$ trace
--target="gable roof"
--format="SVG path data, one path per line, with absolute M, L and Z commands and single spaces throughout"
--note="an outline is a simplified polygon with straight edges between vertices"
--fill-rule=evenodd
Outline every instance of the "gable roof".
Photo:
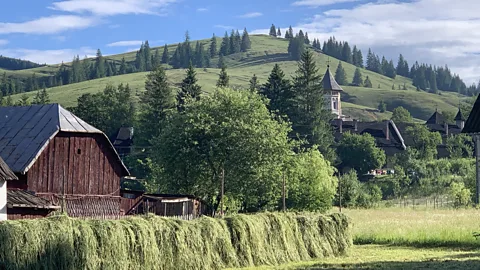
M 464 130 L 463 128 L 462 133 L 476 133 L 480 132 L 480 95 L 478 95 L 468 118 L 465 123 Z
M 60 209 L 60 206 L 55 205 L 48 200 L 37 196 L 32 192 L 24 190 L 16 189 L 7 189 L 7 208 L 29 208 L 52 209 Z
M 337 82 L 331 73 L 328 66 L 325 74 L 322 80 L 322 85 L 324 90 L 331 91 L 343 91 L 343 90 Z
M 38 157 L 51 140 L 60 132 L 86 133 L 99 134 L 105 138 L 125 172 L 129 173 L 107 136 L 101 131 L 90 125 L 67 110 L 62 107 L 58 104 L 50 104 L 46 105 L 17 106 L 13 107 L 0 107 L 0 155 L 14 172 L 25 174 L 34 163 Z
M 433 115 L 427 120 L 426 124 L 444 124 L 445 122 L 445 120 L 443 116 L 437 111 L 435 111 Z

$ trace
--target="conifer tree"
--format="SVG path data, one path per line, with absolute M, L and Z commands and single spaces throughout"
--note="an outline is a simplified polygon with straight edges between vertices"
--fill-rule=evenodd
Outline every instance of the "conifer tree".
M 234 40 L 234 51 L 235 53 L 239 53 L 241 51 L 241 47 L 242 39 L 240 35 L 238 30 L 235 31 Z
M 191 61 L 192 61 L 193 55 L 190 43 L 190 38 L 188 30 L 185 34 L 185 39 L 181 47 L 180 55 L 181 63 L 181 67 L 188 67 Z
M 309 36 L 308 38 L 308 34 L 306 31 L 304 39 L 305 43 L 305 44 L 309 45 L 310 43 Z
M 104 63 L 106 67 L 106 76 L 109 77 L 114 75 L 112 67 L 109 62 L 105 59 Z
M 42 105 L 47 104 L 50 102 L 48 92 L 47 93 L 46 88 L 45 86 L 42 90 L 38 90 L 36 95 L 32 103 L 33 104 L 38 104 Z
M 152 69 L 154 69 L 159 65 L 161 65 L 162 61 L 162 60 L 160 56 L 159 49 L 156 49 L 154 55 L 152 57 Z
M 363 86 L 363 81 L 362 74 L 360 70 L 361 69 L 357 67 L 355 71 L 353 81 L 352 79 L 352 84 L 355 86 Z
M 299 30 L 298 35 L 298 37 L 303 41 L 301 42 L 305 42 L 305 36 L 302 30 Z
M 168 47 L 166 43 L 164 46 L 164 49 L 163 50 L 161 62 L 165 64 L 167 64 L 169 61 Z
M 352 56 L 352 52 L 348 43 L 349 42 L 345 42 L 343 45 L 342 52 L 342 60 L 348 63 L 352 63 L 353 61 Z
M 10 106 L 14 106 L 14 105 L 11 95 L 8 95 L 5 101 L 5 106 L 10 107 Z
M 395 84 L 392 84 L 392 90 L 395 90 Z
M 152 59 L 151 51 L 148 40 L 146 40 L 144 45 L 144 49 L 143 54 L 144 52 L 145 66 L 145 70 L 147 71 L 151 71 L 152 69 L 152 63 L 151 59 Z
M 343 85 L 347 85 L 347 80 L 345 71 L 342 65 L 341 61 L 340 60 L 336 70 L 335 75 L 335 79 L 338 84 Z
M 282 36 L 281 29 L 279 28 L 277 28 L 277 37 L 281 37 Z
M 225 88 L 229 86 L 229 77 L 226 71 L 226 66 L 224 65 L 221 69 L 221 71 L 219 75 L 219 78 L 216 84 L 217 87 L 220 87 Z
M 371 88 L 373 87 L 368 75 L 367 75 L 365 80 L 364 83 L 364 87 Z
M 219 54 L 225 56 L 229 55 L 230 49 L 230 40 L 227 31 L 225 31 L 225 34 L 221 44 Z
M 275 37 L 277 36 L 277 32 L 275 27 L 273 23 L 270 28 L 270 30 L 269 35 Z
M 243 32 L 241 46 L 241 51 L 244 52 L 245 52 L 251 48 L 251 43 L 248 32 L 247 33 L 246 27 Z
M 127 68 L 126 61 L 124 57 L 123 56 L 121 62 L 120 66 L 120 70 L 119 71 L 121 75 L 122 73 L 122 75 L 127 73 Z
M 254 74 L 250 80 L 249 83 L 250 83 L 249 90 L 253 92 L 257 92 L 259 87 L 258 83 L 258 79 L 256 75 Z
M 197 83 L 196 73 L 194 68 L 191 62 L 186 72 L 186 75 L 181 84 L 181 88 L 177 95 L 177 109 L 182 112 L 184 104 L 187 102 L 188 99 L 200 100 L 201 88 Z
M 294 36 L 293 30 L 291 26 L 289 26 L 288 33 L 289 37 L 287 38 L 291 39 L 295 37 Z
M 323 155 L 329 160 L 334 160 L 334 152 L 331 147 L 334 142 L 333 132 L 330 123 L 332 117 L 331 113 L 325 107 L 323 92 L 321 83 L 322 78 L 316 66 L 313 54 L 310 50 L 306 50 L 302 55 L 301 59 L 298 64 L 298 68 L 294 80 L 295 102 L 296 103 L 295 110 L 291 118 L 293 125 L 293 131 L 302 139 L 306 139 L 307 143 L 305 146 L 310 147 L 316 145 Z
M 217 65 L 217 68 L 223 68 L 225 65 L 225 63 L 223 55 L 224 54 L 220 54 L 219 57 Z
M 139 51 L 137 51 L 136 56 L 135 64 L 136 66 L 136 70 L 140 72 L 146 71 L 146 63 L 145 54 L 144 43 L 142 43 Z
M 101 49 L 98 49 L 96 54 L 95 67 L 95 78 L 101 78 L 105 77 L 105 70 L 104 59 L 100 50 Z
M 301 56 L 303 53 L 305 49 L 305 45 L 303 39 L 299 37 L 295 37 L 291 39 L 290 38 L 288 48 L 288 52 L 291 58 L 295 60 L 300 60 Z
M 210 42 L 209 49 L 210 58 L 212 58 L 216 56 L 217 54 L 217 39 L 214 33 L 213 35 Z
M 202 47 L 199 41 L 197 41 L 195 47 L 194 59 L 195 63 L 195 67 L 200 68 L 204 67 L 205 63 L 205 58 L 204 53 L 202 49 Z M 189 66 L 190 68 L 190 65 Z
M 271 72 L 267 81 L 260 89 L 260 93 L 269 99 L 268 107 L 270 111 L 278 114 L 278 115 L 291 117 L 293 113 L 294 107 L 294 93 L 291 84 L 289 80 L 285 78 L 285 75 L 278 64 L 275 64 Z

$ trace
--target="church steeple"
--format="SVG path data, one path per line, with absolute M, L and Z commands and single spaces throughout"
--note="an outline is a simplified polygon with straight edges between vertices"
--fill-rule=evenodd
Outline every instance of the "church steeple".
M 327 69 L 324 76 L 322 80 L 322 84 L 325 94 L 324 96 L 326 100 L 327 105 L 329 109 L 338 119 L 342 118 L 341 96 L 341 92 L 343 92 L 343 90 L 337 82 L 336 82 L 334 77 L 331 73 L 329 68 L 329 64 L 327 61 Z
M 459 106 L 458 112 L 454 120 L 456 121 L 456 125 L 461 129 L 463 129 L 465 124 L 465 120 L 462 113 L 460 109 L 460 108 Z

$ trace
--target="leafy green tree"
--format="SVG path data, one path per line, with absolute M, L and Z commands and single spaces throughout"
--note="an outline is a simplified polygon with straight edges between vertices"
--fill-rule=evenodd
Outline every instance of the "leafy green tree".
M 249 90 L 253 92 L 257 92 L 259 88 L 258 79 L 256 75 L 254 74 L 250 80 L 249 83 L 250 83 Z
M 363 86 L 363 81 L 362 74 L 360 70 L 361 69 L 357 67 L 354 74 L 353 81 L 352 79 L 352 84 L 355 86 Z
M 295 93 L 293 91 L 292 86 L 289 80 L 285 78 L 285 75 L 278 64 L 275 64 L 272 70 L 266 83 L 261 87 L 260 92 L 264 96 L 269 99 L 268 107 L 270 111 L 275 112 L 283 116 L 289 116 L 293 113 Z
M 418 158 L 424 160 L 431 160 L 437 157 L 437 146 L 442 143 L 442 138 L 439 132 L 432 132 L 424 125 L 420 125 L 416 125 L 407 127 L 405 132 L 407 136 L 413 140 L 411 147 L 415 148 L 418 152 Z
M 472 138 L 470 135 L 466 134 L 458 134 L 456 135 L 452 135 L 447 138 L 446 146 L 451 158 L 455 159 L 462 158 L 471 158 L 473 155 L 473 148 L 474 150 Z
M 471 193 L 470 189 L 466 188 L 464 183 L 462 182 L 453 182 L 450 187 L 449 194 L 450 198 L 453 199 L 454 203 L 454 207 L 458 208 L 462 207 L 466 207 L 470 205 L 472 196 L 471 197 Z
M 404 108 L 405 107 L 399 106 L 393 110 L 392 118 L 390 119 L 397 123 L 409 123 L 413 122 L 413 119 L 409 111 Z
M 272 24 L 270 28 L 270 30 L 269 35 L 275 37 L 277 36 L 277 32 L 274 24 Z
M 229 77 L 226 71 L 226 66 L 224 65 L 221 69 L 219 76 L 219 78 L 216 84 L 217 87 L 225 88 L 229 86 Z
M 165 64 L 169 62 L 169 55 L 167 43 L 166 45 L 165 43 L 163 51 L 162 56 L 161 62 Z
M 158 66 L 155 70 L 151 71 L 147 76 L 145 84 L 145 91 L 141 99 L 141 112 L 139 116 L 138 131 L 136 139 L 136 144 L 144 146 L 150 146 L 150 139 L 156 137 L 161 131 L 162 123 L 168 110 L 174 108 L 175 104 L 175 99 L 167 79 L 164 68 L 162 66 Z
M 225 56 L 230 54 L 230 40 L 227 31 L 225 31 L 225 34 L 221 44 L 219 54 Z
M 190 99 L 199 100 L 200 98 L 201 92 L 201 88 L 197 83 L 196 73 L 194 68 L 192 64 L 190 64 L 190 65 L 186 72 L 186 75 L 181 84 L 181 88 L 177 95 L 177 107 L 179 110 L 183 110 L 185 103 Z
M 46 90 L 45 86 L 41 91 L 39 90 L 38 90 L 36 95 L 32 103 L 33 104 L 48 104 L 50 101 L 48 93 Z
M 295 108 L 290 118 L 293 123 L 293 129 L 300 139 L 307 139 L 307 147 L 317 146 L 323 155 L 329 160 L 333 160 L 335 154 L 332 149 L 333 139 L 333 131 L 330 122 L 332 118 L 331 114 L 326 108 L 324 100 L 324 95 L 321 82 L 322 78 L 316 65 L 312 51 L 306 50 L 302 55 L 301 59 L 298 63 L 298 68 L 295 75 L 293 87 L 295 94 Z
M 347 80 L 345 71 L 342 65 L 341 61 L 340 60 L 336 70 L 335 75 L 335 79 L 338 84 L 343 85 L 347 85 Z
M 382 113 L 386 112 L 387 108 L 387 107 L 386 103 L 382 100 L 381 100 L 378 106 L 378 110 Z
M 361 173 L 367 173 L 369 170 L 382 168 L 386 161 L 386 157 L 385 153 L 382 149 L 377 147 L 374 137 L 367 133 L 361 135 L 348 132 L 343 134 L 343 135 L 337 149 L 337 154 L 341 161 L 341 166 L 345 168 L 352 168 Z
M 287 135 L 290 129 L 288 124 L 273 119 L 260 96 L 249 91 L 235 91 L 225 88 L 216 90 L 199 101 L 186 104 L 185 109 L 182 113 L 174 112 L 166 119 L 161 133 L 154 140 L 153 156 L 154 166 L 158 167 L 158 174 L 153 178 L 160 192 L 169 193 L 194 194 L 213 204 L 217 209 L 220 199 L 220 175 L 224 172 L 225 196 L 230 199 L 239 202 L 243 211 L 266 209 L 276 209 L 281 195 L 280 179 L 288 159 L 292 155 L 291 146 Z
M 251 43 L 248 32 L 247 33 L 246 27 L 243 32 L 241 44 L 241 51 L 244 52 L 245 52 L 251 48 Z
M 212 58 L 216 56 L 217 54 L 217 39 L 214 33 L 213 35 L 210 42 L 209 48 L 210 58 Z
M 356 170 L 350 170 L 348 173 L 344 174 L 339 177 L 339 189 L 342 192 L 338 194 L 337 202 L 341 202 L 343 207 L 357 207 L 357 202 L 361 192 L 362 192 L 361 188 L 361 184 L 358 178 Z
M 363 85 L 364 85 L 364 87 L 368 88 L 372 88 L 373 86 L 371 81 L 370 80 L 368 75 L 367 75 Z

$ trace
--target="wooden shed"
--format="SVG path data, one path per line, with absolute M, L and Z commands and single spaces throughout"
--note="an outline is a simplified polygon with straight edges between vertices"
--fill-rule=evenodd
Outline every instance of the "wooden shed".
M 190 195 L 159 194 L 145 194 L 137 199 L 137 203 L 127 212 L 127 215 L 133 215 L 146 214 L 150 213 L 161 216 L 178 218 L 188 220 L 194 219 L 207 214 L 207 205 L 200 199 L 194 196 Z
M 65 208 L 70 216 L 81 217 L 113 218 L 120 216 L 120 177 L 130 175 L 107 136 L 101 131 L 90 125 L 57 104 L 40 105 L 9 107 L 0 107 L 0 155 L 18 177 L 19 181 L 10 181 L 6 187 L 31 191 L 59 206 L 61 201 L 65 201 Z

